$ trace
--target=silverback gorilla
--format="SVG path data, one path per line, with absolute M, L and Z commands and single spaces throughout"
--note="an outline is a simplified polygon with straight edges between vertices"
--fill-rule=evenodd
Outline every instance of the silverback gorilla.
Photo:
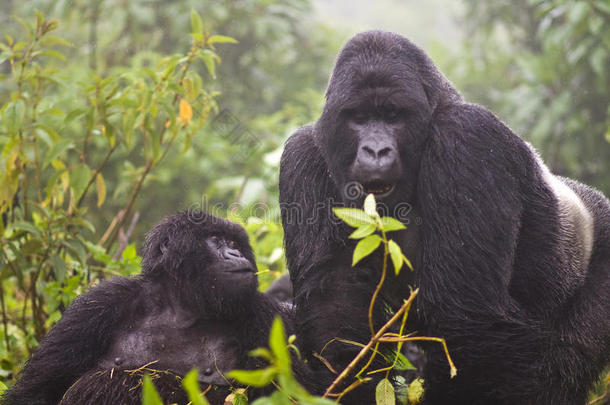
M 281 161 L 280 193 L 287 259 L 294 290 L 300 340 L 319 376 L 329 381 L 334 377 L 311 355 L 336 337 L 366 343 L 370 337 L 366 311 L 381 268 L 380 255 L 350 269 L 353 241 L 346 239 L 350 231 L 332 216 L 331 206 L 360 206 L 366 194 L 374 193 L 381 209 L 409 224 L 408 230 L 391 234 L 415 265 L 415 272 L 403 271 L 399 277 L 389 276 L 375 311 L 375 324 L 383 324 L 385 306 L 396 309 L 413 284 L 421 289 L 415 307 L 411 309 L 409 323 L 421 335 L 445 338 L 459 373 L 453 380 L 439 345 L 425 346 L 428 360 L 424 371 L 426 404 L 584 405 L 587 392 L 610 358 L 610 202 L 598 192 L 574 181 L 553 175 L 530 146 L 484 108 L 465 102 L 422 50 L 397 34 L 373 31 L 356 35 L 340 51 L 329 83 L 323 112 L 316 124 L 302 127 L 288 139 Z M 333 342 L 322 353 L 336 369 L 343 369 L 360 347 Z M 365 387 L 345 403 L 372 403 L 371 389 Z
M 146 365 L 146 369 L 155 369 L 155 382 L 165 402 L 184 404 L 188 402 L 179 380 L 193 367 L 198 367 L 201 388 L 212 385 L 221 387 L 207 393 L 211 404 L 223 403 L 231 382 L 223 374 L 234 368 L 256 368 L 262 364 L 247 354 L 251 349 L 267 345 L 268 333 L 274 316 L 282 311 L 276 301 L 257 291 L 256 264 L 247 234 L 240 225 L 197 211 L 188 211 L 165 218 L 148 233 L 143 254 L 142 275 L 133 278 L 119 277 L 101 283 L 76 299 L 41 343 L 24 368 L 20 380 L 5 394 L 2 403 L 6 405 L 33 404 L 106 404 L 140 404 L 141 373 L 132 371 Z

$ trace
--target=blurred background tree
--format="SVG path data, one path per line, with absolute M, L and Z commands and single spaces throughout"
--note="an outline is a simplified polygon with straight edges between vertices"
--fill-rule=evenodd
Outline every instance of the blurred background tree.
M 536 147 L 554 172 L 579 179 L 610 195 L 610 5 L 609 0 L 529 0 L 481 2 L 470 0 L 434 0 L 424 3 L 413 0 L 229 0 L 225 1 L 165 0 L 3 0 L 0 16 L 0 107 L 0 162 L 4 171 L 0 176 L 0 195 L 15 197 L 2 208 L 0 271 L 3 325 L 0 329 L 0 379 L 9 382 L 20 363 L 73 297 L 91 282 L 111 274 L 130 274 L 138 270 L 136 251 L 145 231 L 163 216 L 195 205 L 244 222 L 251 233 L 261 272 L 261 289 L 285 269 L 277 199 L 278 165 L 283 143 L 293 130 L 318 118 L 333 61 L 342 43 L 357 31 L 378 28 L 401 33 L 423 47 L 446 75 L 469 100 L 486 106 Z M 39 67 L 31 64 L 31 78 L 12 75 L 10 60 L 16 44 L 28 37 L 18 19 L 31 23 L 35 18 L 34 10 L 60 22 L 46 46 L 62 53 L 41 55 Z M 119 218 L 158 145 L 148 141 L 142 129 L 149 125 L 163 132 L 163 120 L 139 117 L 146 105 L 146 115 L 179 124 L 178 99 L 187 101 L 201 120 L 200 125 L 189 122 L 184 135 L 177 136 L 159 164 L 146 173 L 137 197 L 125 218 Z M 192 9 L 202 17 L 202 32 L 226 35 L 238 43 L 215 43 L 190 66 L 184 80 L 160 90 L 158 72 L 163 63 L 183 64 L 194 43 L 189 35 Z M 24 120 L 41 125 L 18 160 L 15 139 Z M 66 196 L 46 207 L 54 221 L 41 221 L 41 209 L 23 201 L 43 202 L 55 192 Z M 81 192 L 80 211 L 69 215 L 71 193 Z M 65 241 L 72 245 L 47 256 L 45 249 Z M 111 243 L 103 237 L 117 217 L 123 226 L 114 228 Z M 35 167 L 24 163 L 27 159 L 47 165 L 38 179 Z M 92 137 L 84 162 L 81 144 L 85 137 Z M 35 157 L 34 140 L 45 149 L 46 156 Z M 31 79 L 28 90 L 17 87 Z M 43 262 L 42 279 L 35 269 Z M 100 181 L 94 175 L 100 161 Z M 74 217 L 86 222 L 68 224 Z M 136 136 L 124 131 L 132 125 Z

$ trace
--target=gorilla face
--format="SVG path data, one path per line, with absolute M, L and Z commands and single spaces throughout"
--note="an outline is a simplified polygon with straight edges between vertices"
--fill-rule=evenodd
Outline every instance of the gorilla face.
M 143 274 L 167 280 L 187 300 L 186 304 L 196 307 L 210 316 L 233 316 L 247 309 L 248 304 L 257 290 L 258 282 L 256 275 L 256 265 L 247 234 L 241 226 L 226 220 L 207 214 L 196 211 L 190 211 L 167 218 L 152 229 L 147 236 L 143 258 Z
M 341 53 L 332 76 L 327 94 L 327 102 L 316 132 L 325 135 L 317 138 L 334 180 L 345 202 L 361 203 L 367 194 L 373 193 L 377 200 L 391 207 L 397 203 L 411 200 L 415 191 L 422 146 L 428 135 L 432 109 L 424 83 L 419 74 L 412 66 L 404 63 L 404 54 L 394 49 L 375 49 L 389 47 L 386 43 L 369 40 L 351 42 Z

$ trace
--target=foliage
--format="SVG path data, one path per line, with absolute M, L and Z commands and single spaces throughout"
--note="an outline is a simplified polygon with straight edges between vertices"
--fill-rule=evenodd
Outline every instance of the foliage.
M 2 78 L 0 100 L 5 100 L 0 109 L 0 163 L 4 169 L 0 174 L 0 267 L 2 326 L 1 368 L 4 378 L 13 372 L 35 346 L 51 324 L 58 320 L 62 311 L 90 282 L 112 275 L 127 275 L 139 270 L 139 260 L 134 246 L 127 242 L 137 215 L 132 212 L 145 180 L 163 161 L 179 139 L 187 146 L 215 108 L 215 93 L 204 90 L 201 76 L 191 68 L 200 60 L 211 71 L 219 59 L 214 50 L 214 44 L 232 41 L 228 38 L 203 32 L 198 15 L 193 11 L 192 45 L 188 53 L 152 57 L 150 66 L 121 67 L 105 78 L 91 71 L 82 72 L 77 81 L 72 80 L 60 47 L 69 45 L 64 38 L 51 34 L 58 26 L 57 20 L 48 20 L 38 11 L 34 25 L 20 19 L 27 40 L 16 40 L 7 35 L 0 45 L 2 58 L 10 65 L 10 73 Z M 114 203 L 121 207 L 111 220 L 106 219 L 102 236 L 97 240 L 89 215 L 106 203 L 108 190 L 115 190 Z M 107 167 L 118 155 L 133 157 L 123 161 L 122 170 L 112 171 Z M 118 197 L 116 190 L 129 190 Z
M 607 90 L 610 86 L 610 4 L 607 0 L 520 0 L 512 2 L 480 2 L 466 0 L 466 16 L 463 22 L 467 32 L 468 42 L 450 74 L 473 99 L 487 105 L 504 119 L 508 119 L 517 132 L 533 142 L 553 171 L 559 174 L 579 179 L 602 189 L 606 194 L 610 192 L 610 94 Z

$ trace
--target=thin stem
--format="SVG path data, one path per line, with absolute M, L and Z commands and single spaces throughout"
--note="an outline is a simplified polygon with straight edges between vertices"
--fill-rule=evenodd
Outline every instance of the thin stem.
M 136 198 L 146 178 L 153 166 L 152 160 L 146 164 L 145 169 L 140 178 L 138 182 L 134 188 L 131 194 L 123 216 L 119 219 L 117 224 L 111 236 L 108 240 L 107 245 L 107 250 L 110 248 L 118 236 L 119 232 L 118 231 L 124 224 L 134 204 Z
M 2 318 L 4 333 L 5 345 L 7 352 L 10 352 L 10 344 L 8 336 L 8 324 L 6 308 L 4 297 L 3 283 L 1 281 L 0 284 L 0 301 L 2 313 Z
M 80 207 L 81 204 L 88 191 L 88 190 L 95 180 L 97 176 L 102 170 L 108 161 L 112 154 L 116 149 L 118 143 L 115 143 L 108 151 L 103 160 L 92 175 L 90 179 L 78 200 L 76 204 L 76 208 Z
M 418 288 L 412 292 L 410 296 L 403 304 L 397 312 L 380 329 L 362 349 L 358 354 L 333 382 L 325 392 L 323 397 L 328 397 L 332 395 L 333 391 L 354 369 L 359 362 L 365 357 L 367 353 L 393 324 L 400 318 L 405 311 L 408 311 L 411 305 L 418 293 Z
M 387 238 L 385 233 L 382 229 L 382 238 L 384 246 L 383 265 L 382 270 L 382 274 L 379 283 L 378 283 L 371 299 L 368 314 L 369 327 L 371 332 L 371 336 L 375 334 L 374 330 L 373 321 L 373 311 L 376 300 L 379 293 L 384 283 L 386 277 L 387 271 L 388 244 Z
M 379 337 L 379 342 L 388 342 L 393 343 L 397 342 L 418 341 L 431 341 L 441 343 L 443 347 L 446 357 L 450 366 L 450 372 L 452 378 L 457 374 L 457 369 L 454 364 L 449 353 L 447 345 L 445 339 L 441 338 L 431 337 L 423 337 L 393 336 L 386 336 Z

